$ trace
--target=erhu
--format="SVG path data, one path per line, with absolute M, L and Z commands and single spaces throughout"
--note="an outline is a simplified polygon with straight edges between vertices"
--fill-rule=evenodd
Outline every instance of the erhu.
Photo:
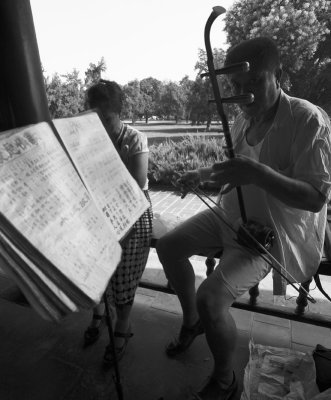
M 223 216 L 218 213 L 203 199 L 202 194 L 216 206 L 220 208 L 220 205 L 215 202 L 211 199 L 202 191 L 191 187 L 187 188 L 196 194 L 213 212 L 218 218 L 235 232 L 237 236 L 237 242 L 244 246 L 251 252 L 260 256 L 290 284 L 296 291 L 305 293 L 309 301 L 316 304 L 316 301 L 291 275 L 269 251 L 271 248 L 275 239 L 274 233 L 272 229 L 263 225 L 256 221 L 247 219 L 242 191 L 240 186 L 236 188 L 242 223 L 237 231 Z M 215 69 L 212 49 L 210 41 L 210 33 L 212 25 L 218 16 L 223 15 L 226 11 L 222 6 L 215 6 L 206 23 L 204 32 L 204 36 L 207 59 L 208 72 L 201 75 L 201 77 L 209 77 L 213 89 L 214 99 L 209 101 L 215 103 L 219 115 L 221 119 L 228 158 L 235 158 L 234 150 L 228 122 L 222 103 L 248 104 L 254 102 L 254 96 L 251 92 L 236 96 L 222 98 L 217 79 L 217 75 L 226 75 L 241 72 L 248 72 L 250 67 L 249 62 L 242 62 L 230 65 L 219 69 Z M 293 284 L 294 281 L 299 287 L 299 288 Z

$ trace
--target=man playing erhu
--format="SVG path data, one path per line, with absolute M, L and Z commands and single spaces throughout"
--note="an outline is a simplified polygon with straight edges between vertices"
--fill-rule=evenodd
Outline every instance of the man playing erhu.
M 330 121 L 323 110 L 307 101 L 289 96 L 282 91 L 280 84 L 282 70 L 277 47 L 271 39 L 261 37 L 242 42 L 228 51 L 225 66 L 248 60 L 251 71 L 236 73 L 229 77 L 235 95 L 251 92 L 254 96 L 254 103 L 241 106 L 241 112 L 236 119 L 231 132 L 236 157 L 214 165 L 206 169 L 190 171 L 182 176 L 179 182 L 184 187 L 195 186 L 202 181 L 211 181 L 219 186 L 222 194 L 220 213 L 237 229 L 242 223 L 235 187 L 241 185 L 248 219 L 256 221 L 273 229 L 276 237 L 271 252 L 298 282 L 304 282 L 313 276 L 318 267 L 322 254 L 327 207 L 330 196 L 331 179 L 330 154 Z M 166 351 L 170 358 L 188 349 L 196 336 L 204 332 L 214 360 L 212 376 L 195 398 L 206 400 L 227 400 L 233 398 L 237 390 L 237 382 L 234 372 L 234 357 L 236 346 L 236 326 L 229 309 L 235 300 L 265 277 L 270 270 L 270 265 L 258 255 L 253 254 L 234 239 L 233 231 L 218 219 L 211 210 L 206 210 L 190 218 L 158 241 L 157 251 L 168 279 L 178 295 L 183 313 L 182 327 L 176 340 L 167 345 Z M 211 257 L 222 250 L 220 263 L 195 292 L 195 273 L 188 258 L 195 254 L 204 254 Z M 274 272 L 274 294 L 284 294 L 286 286 L 280 276 Z

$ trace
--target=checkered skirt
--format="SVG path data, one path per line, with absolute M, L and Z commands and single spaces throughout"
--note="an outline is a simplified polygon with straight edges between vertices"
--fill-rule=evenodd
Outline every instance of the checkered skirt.
M 122 249 L 122 256 L 121 261 L 110 281 L 106 290 L 107 299 L 111 304 L 120 305 L 131 303 L 133 302 L 136 290 L 146 265 L 150 248 L 150 242 L 152 234 L 152 222 L 153 218 L 152 205 L 148 191 L 144 190 L 145 195 L 150 204 L 150 206 L 133 226 L 133 231 L 128 242 L 126 242 Z

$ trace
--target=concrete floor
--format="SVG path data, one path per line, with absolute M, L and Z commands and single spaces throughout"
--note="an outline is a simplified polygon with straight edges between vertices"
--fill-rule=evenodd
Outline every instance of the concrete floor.
M 0 400 L 106 400 L 118 398 L 113 379 L 114 370 L 103 371 L 102 360 L 104 349 L 108 342 L 108 333 L 105 328 L 97 344 L 83 350 L 83 333 L 89 322 L 90 313 L 86 311 L 70 315 L 57 325 L 43 320 L 31 309 L 0 300 L 0 311 L 2 316 L 0 324 Z M 129 342 L 126 353 L 120 364 L 121 382 L 125 400 L 190 400 L 192 391 L 197 390 L 204 384 L 213 367 L 212 357 L 203 335 L 198 337 L 187 352 L 176 359 L 170 359 L 164 354 L 164 349 L 169 340 L 175 336 L 181 325 L 181 310 L 176 296 L 139 288 L 137 293 L 132 315 L 132 329 L 134 336 Z M 248 345 L 250 340 L 260 344 L 311 352 L 317 343 L 331 348 L 331 330 L 240 310 L 232 309 L 239 333 L 235 367 L 237 377 L 242 382 L 244 369 L 249 359 Z M 165 279 L 162 270 L 157 267 L 157 255 L 152 251 L 145 275 L 146 279 L 156 278 L 159 282 Z M 198 260 L 193 260 L 198 275 L 197 286 L 202 279 L 199 274 L 204 268 L 204 264 Z

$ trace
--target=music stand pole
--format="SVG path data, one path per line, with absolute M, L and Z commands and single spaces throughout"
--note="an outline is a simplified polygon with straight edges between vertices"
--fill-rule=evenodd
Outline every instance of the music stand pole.
M 124 400 L 123 393 L 123 388 L 121 382 L 119 367 L 119 365 L 116 352 L 114 340 L 114 335 L 111 316 L 108 303 L 106 294 L 103 295 L 103 296 L 105 307 L 106 315 L 106 319 L 108 330 L 109 337 L 110 341 L 110 347 L 111 349 L 114 362 L 114 368 L 115 374 L 113 377 L 118 397 L 119 400 Z

